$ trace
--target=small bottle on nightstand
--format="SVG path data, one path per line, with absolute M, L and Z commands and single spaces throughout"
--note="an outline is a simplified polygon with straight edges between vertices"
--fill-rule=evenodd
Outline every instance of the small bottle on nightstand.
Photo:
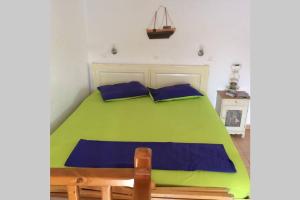
M 236 97 L 233 97 L 226 95 L 226 91 L 217 91 L 217 95 L 216 110 L 227 129 L 230 134 L 239 134 L 243 137 L 245 136 L 246 122 L 247 114 L 250 101 L 250 97 L 247 92 L 242 91 L 238 91 Z

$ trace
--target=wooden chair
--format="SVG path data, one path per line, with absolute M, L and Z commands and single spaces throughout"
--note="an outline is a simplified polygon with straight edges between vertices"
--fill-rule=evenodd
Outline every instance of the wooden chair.
M 50 182 L 52 192 L 54 187 L 56 189 L 63 188 L 67 191 L 68 200 L 79 200 L 81 195 L 79 194 L 84 192 L 87 193 L 89 188 L 94 189 L 101 188 L 101 200 L 112 200 L 112 187 L 117 186 L 129 187 L 133 187 L 132 200 L 151 200 L 151 160 L 152 154 L 151 149 L 147 148 L 138 148 L 135 150 L 134 163 L 134 169 L 116 169 L 82 168 L 51 168 L 50 173 L 51 175 Z M 82 190 L 85 188 L 86 190 Z

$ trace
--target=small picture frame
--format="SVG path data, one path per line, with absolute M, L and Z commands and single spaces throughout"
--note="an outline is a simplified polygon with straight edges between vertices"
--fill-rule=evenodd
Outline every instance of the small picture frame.
M 225 126 L 232 127 L 239 127 L 241 126 L 242 110 L 227 110 L 225 122 Z

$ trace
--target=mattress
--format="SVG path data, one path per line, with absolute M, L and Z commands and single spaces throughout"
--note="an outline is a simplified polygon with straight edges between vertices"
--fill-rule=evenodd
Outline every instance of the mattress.
M 245 166 L 227 131 L 207 97 L 203 96 L 199 98 L 157 103 L 153 103 L 150 97 L 144 97 L 133 99 L 108 102 L 104 102 L 100 96 L 99 92 L 95 91 L 82 102 L 81 104 L 50 137 L 50 166 L 59 168 L 63 167 L 66 160 L 80 139 L 108 141 L 173 142 L 202 143 L 223 144 L 228 155 L 235 165 L 237 172 L 235 173 L 212 172 L 206 171 L 184 171 L 162 170 L 152 170 L 152 178 L 157 185 L 180 186 L 224 187 L 228 188 L 230 192 L 236 198 L 243 198 L 249 195 L 250 189 L 249 177 Z

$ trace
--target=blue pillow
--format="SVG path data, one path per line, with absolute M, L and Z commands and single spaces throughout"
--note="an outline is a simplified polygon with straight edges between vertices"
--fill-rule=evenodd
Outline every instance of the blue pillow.
M 131 81 L 133 82 L 115 84 L 113 85 L 107 85 L 99 86 L 97 89 L 99 90 L 104 101 L 108 101 L 124 99 L 129 99 L 138 97 L 143 96 L 145 96 L 149 94 L 149 92 L 145 86 L 140 83 L 136 81 Z
M 177 84 L 179 85 L 175 85 L 166 87 L 158 88 L 160 89 L 155 89 L 149 88 L 150 94 L 152 98 L 155 102 L 163 101 L 167 101 L 184 99 L 197 98 L 204 95 L 194 88 L 189 84 Z

